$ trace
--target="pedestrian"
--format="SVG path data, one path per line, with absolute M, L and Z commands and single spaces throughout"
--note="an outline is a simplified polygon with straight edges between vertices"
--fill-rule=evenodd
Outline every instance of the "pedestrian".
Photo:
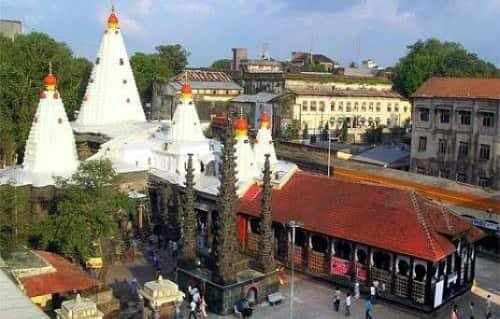
M 193 319 L 197 319 L 196 311 L 197 309 L 197 305 L 195 301 L 193 299 L 190 304 L 190 310 L 189 314 L 188 319 L 195 318 Z
M 278 274 L 281 287 L 282 286 L 286 284 L 286 278 L 285 267 L 281 266 L 279 269 L 279 273 Z
M 455 304 L 453 307 L 453 310 L 451 315 L 451 319 L 459 319 L 458 308 L 459 307 Z
M 469 306 L 470 318 L 470 319 L 474 319 L 474 302 L 471 301 Z
M 201 315 L 205 318 L 209 317 L 208 316 L 206 310 L 207 305 L 205 300 L 204 297 L 205 296 L 202 296 L 200 302 L 199 308 L 200 308 Z
M 341 291 L 340 291 L 339 287 L 337 287 L 335 288 L 334 303 L 334 311 L 338 312 L 339 311 L 341 295 Z
M 354 297 L 357 299 L 361 298 L 360 297 L 360 285 L 358 281 L 356 281 L 354 287 Z
M 374 305 L 376 301 L 376 289 L 374 284 L 372 283 L 371 287 L 370 288 L 370 297 L 372 305 Z
M 172 256 L 173 254 L 173 242 L 174 241 L 170 240 L 168 242 L 168 248 L 169 256 Z
M 346 296 L 344 308 L 345 316 L 350 316 L 351 300 L 351 294 L 349 293 L 347 293 L 347 296 Z
M 365 304 L 365 319 L 372 319 L 371 313 L 373 306 L 370 299 L 367 299 L 366 303 Z
M 492 309 L 491 302 L 491 296 L 489 293 L 486 298 L 486 306 L 486 319 L 491 319 L 492 317 L 492 312 L 491 307 Z

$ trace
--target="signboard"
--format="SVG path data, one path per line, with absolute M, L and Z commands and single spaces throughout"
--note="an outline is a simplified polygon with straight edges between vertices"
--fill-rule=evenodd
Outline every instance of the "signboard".
M 367 279 L 367 268 L 362 266 L 357 265 L 356 268 L 356 278 L 360 280 L 361 281 L 366 281 Z
M 351 262 L 350 260 L 346 260 L 336 257 L 332 257 L 331 262 L 331 274 L 336 275 L 344 276 L 348 276 L 351 272 Z
M 88 258 L 86 262 L 87 267 L 90 268 L 95 269 L 99 269 L 103 267 L 102 257 L 94 257 L 92 258 Z
M 475 219 L 469 219 L 472 223 L 473 225 L 486 229 L 495 231 L 499 236 L 500 234 L 500 224 L 497 224 L 483 220 L 474 218 Z
M 434 304 L 434 308 L 435 308 L 441 305 L 443 300 L 444 284 L 444 280 L 443 280 L 436 282 L 435 287 Z

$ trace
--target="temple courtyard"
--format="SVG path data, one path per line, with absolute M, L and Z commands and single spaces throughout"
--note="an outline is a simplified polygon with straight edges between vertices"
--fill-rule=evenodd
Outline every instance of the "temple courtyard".
M 333 312 L 332 301 L 335 285 L 327 282 L 296 273 L 295 278 L 294 318 L 301 319 L 313 318 L 318 319 L 345 318 L 343 313 Z M 462 318 L 469 318 L 469 304 L 472 300 L 475 305 L 475 318 L 485 318 L 485 301 L 481 296 L 487 293 L 492 293 L 492 300 L 493 318 L 500 318 L 500 271 L 496 262 L 485 258 L 478 258 L 476 275 L 477 285 L 474 289 L 474 293 L 467 293 L 456 300 Z M 127 294 L 129 290 L 129 283 L 135 278 L 140 284 L 153 280 L 156 273 L 151 262 L 147 257 L 149 248 L 143 247 L 137 255 L 133 262 L 115 264 L 109 271 L 106 280 L 106 284 L 111 285 L 114 289 L 116 295 Z M 430 318 L 449 318 L 453 304 L 449 304 L 430 315 L 424 314 L 383 301 L 378 301 L 374 307 L 372 314 L 372 318 L 397 319 Z M 290 272 L 287 271 L 287 283 L 280 288 L 285 300 L 279 305 L 271 306 L 266 303 L 255 306 L 253 318 L 265 318 L 282 319 L 289 318 L 290 304 Z M 174 265 L 172 257 L 163 249 L 158 250 L 161 257 L 161 271 L 164 276 L 170 279 L 174 278 Z M 367 296 L 363 296 L 359 299 L 352 298 L 351 318 L 364 318 L 364 307 Z M 235 315 L 219 316 L 209 313 L 208 318 L 233 318 Z M 182 307 L 183 318 L 188 318 L 188 307 L 186 303 Z M 341 291 L 344 297 L 347 290 L 341 287 Z M 126 318 L 141 318 L 131 315 Z

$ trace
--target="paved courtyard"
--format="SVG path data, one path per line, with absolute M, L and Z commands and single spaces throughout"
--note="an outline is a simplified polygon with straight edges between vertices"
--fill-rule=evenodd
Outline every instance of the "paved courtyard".
M 299 319 L 308 319 L 345 318 L 344 314 L 334 312 L 332 306 L 332 299 L 335 286 L 330 283 L 305 276 L 297 273 L 295 281 L 294 318 Z M 155 272 L 149 260 L 143 254 L 138 254 L 136 259 L 133 263 L 119 264 L 114 266 L 109 270 L 106 283 L 111 285 L 119 293 L 129 286 L 125 283 L 135 277 L 141 284 L 154 278 Z M 493 293 L 498 303 L 493 306 L 494 318 L 500 318 L 500 271 L 498 263 L 478 257 L 477 274 L 478 285 L 481 287 L 475 291 L 480 294 Z M 374 307 L 372 314 L 373 318 L 394 319 L 435 318 L 450 318 L 451 304 L 435 313 L 430 315 L 415 312 L 384 301 L 379 301 Z M 281 291 L 285 298 L 281 304 L 272 307 L 267 304 L 256 305 L 253 318 L 289 319 L 290 302 L 289 285 L 282 286 Z M 476 318 L 485 318 L 484 299 L 473 294 L 469 293 L 457 299 L 461 318 L 468 318 L 468 305 L 471 300 L 476 304 Z M 172 259 L 165 251 L 160 251 L 162 258 L 162 273 L 164 277 L 172 277 L 174 266 Z M 351 318 L 364 318 L 364 311 L 365 295 L 359 300 L 352 298 L 353 302 L 351 313 Z M 209 313 L 209 318 L 235 318 L 231 315 L 224 317 Z M 187 318 L 187 305 L 183 305 L 184 318 Z M 341 288 L 344 296 L 347 291 Z

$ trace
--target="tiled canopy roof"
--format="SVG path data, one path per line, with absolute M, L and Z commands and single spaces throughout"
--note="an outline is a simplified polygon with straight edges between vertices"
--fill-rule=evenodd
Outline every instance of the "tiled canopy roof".
M 476 99 L 487 99 L 500 100 L 500 78 L 445 78 L 431 77 L 411 96 L 415 98 L 453 98 Z
M 362 183 L 347 182 L 315 175 L 309 173 L 299 172 L 280 190 L 273 190 L 272 203 L 273 221 L 283 223 L 292 220 L 304 222 L 304 228 L 310 231 L 416 257 L 426 260 L 437 261 L 454 252 L 456 248 L 448 237 L 466 234 L 466 239 L 472 242 L 482 238 L 482 232 L 460 218 L 409 190 Z M 241 199 L 239 212 L 259 217 L 261 192 L 255 196 L 257 185 L 253 185 L 246 194 L 252 194 Z
M 56 254 L 44 251 L 35 251 L 36 254 L 44 259 L 57 270 L 54 272 L 24 277 L 21 277 L 20 280 L 24 287 L 26 293 L 29 297 L 33 297 L 57 293 L 61 293 L 76 290 L 84 290 L 98 286 L 99 282 L 86 273 L 82 271 L 62 257 Z

